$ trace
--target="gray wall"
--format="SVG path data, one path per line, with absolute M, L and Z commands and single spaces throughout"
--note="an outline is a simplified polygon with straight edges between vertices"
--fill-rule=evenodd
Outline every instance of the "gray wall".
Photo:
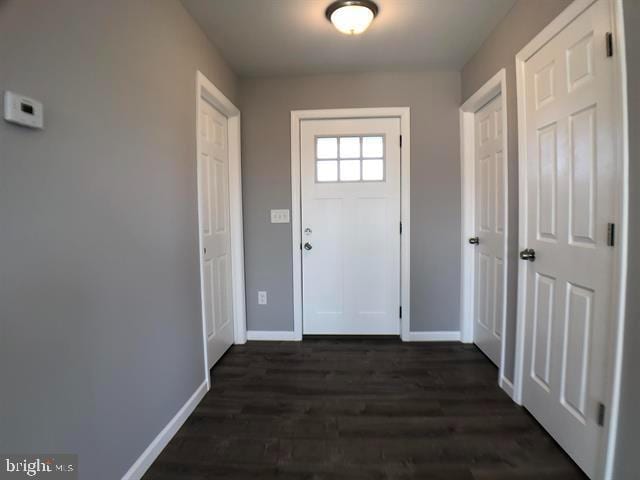
M 638 437 L 640 430 L 640 415 L 638 411 L 640 403 L 640 376 L 638 372 L 640 360 L 640 303 L 637 298 L 640 284 L 640 253 L 636 247 L 640 242 L 640 92 L 638 88 L 640 81 L 640 6 L 639 0 L 624 0 L 625 26 L 628 76 L 629 134 L 630 141 L 629 150 L 630 157 L 629 200 L 629 249 L 626 317 L 619 431 L 615 473 L 613 477 L 617 480 L 637 480 L 640 470 L 640 455 L 638 455 Z
M 96 480 L 119 479 L 204 380 L 198 268 L 195 153 L 195 71 L 200 69 L 232 98 L 236 98 L 236 79 L 179 2 L 172 0 L 55 0 L 0 0 L 0 90 L 10 89 L 44 101 L 46 128 L 40 132 L 0 122 L 0 300 L 1 452 L 79 452 L 81 478 Z
M 460 75 L 456 72 L 394 73 L 356 74 L 244 79 L 241 83 L 244 212 L 247 308 L 247 321 L 249 330 L 293 330 L 291 225 L 270 224 L 268 218 L 269 208 L 291 208 L 290 151 L 290 111 L 300 109 L 411 106 L 411 210 L 411 266 L 412 294 L 411 330 L 417 331 L 459 330 L 460 222 L 460 175 L 458 110 L 460 103 Z M 257 290 L 267 290 L 269 302 L 266 306 L 257 306 Z
M 507 321 L 505 374 L 510 380 L 514 379 L 517 294 L 518 234 L 518 172 L 517 111 L 515 65 L 515 55 L 569 4 L 572 0 L 519 0 L 512 8 L 476 53 L 462 69 L 462 97 L 464 101 L 476 92 L 481 86 L 501 69 L 506 68 L 507 89 L 509 194 L 509 256 Z

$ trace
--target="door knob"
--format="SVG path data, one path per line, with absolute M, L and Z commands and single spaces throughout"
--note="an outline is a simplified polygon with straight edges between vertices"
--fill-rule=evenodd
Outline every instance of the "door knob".
M 469 238 L 468 242 L 473 245 L 478 245 L 479 243 L 479 239 L 476 235 L 476 237 L 473 237 Z
M 536 256 L 535 254 L 535 250 L 528 248 L 530 249 L 525 249 L 521 251 L 519 255 L 522 260 L 535 261 Z
M 304 245 L 304 249 L 308 251 L 312 250 L 313 247 L 312 246 L 309 242 L 306 242 Z

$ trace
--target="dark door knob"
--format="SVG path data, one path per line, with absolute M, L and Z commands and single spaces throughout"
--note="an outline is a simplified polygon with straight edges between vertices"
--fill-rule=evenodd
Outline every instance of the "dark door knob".
M 312 245 L 309 242 L 306 242 L 304 245 L 304 249 L 308 251 L 313 249 Z
M 479 239 L 476 235 L 476 237 L 472 237 L 468 240 L 470 244 L 474 245 L 478 245 L 479 243 Z
M 522 260 L 535 261 L 536 256 L 535 254 L 535 250 L 528 248 L 530 249 L 525 249 L 521 251 L 519 255 Z

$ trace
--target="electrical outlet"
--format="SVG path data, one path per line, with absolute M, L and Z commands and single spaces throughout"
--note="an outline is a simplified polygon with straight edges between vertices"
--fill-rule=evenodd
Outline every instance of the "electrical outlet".
M 258 304 L 261 305 L 266 305 L 267 303 L 267 292 L 265 291 L 258 291 Z

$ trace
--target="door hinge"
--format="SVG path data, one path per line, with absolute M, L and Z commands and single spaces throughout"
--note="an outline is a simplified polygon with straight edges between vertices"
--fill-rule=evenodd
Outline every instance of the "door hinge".
M 399 233 L 402 234 L 403 232 L 403 227 L 402 222 L 400 222 L 399 227 Z
M 399 317 L 401 320 L 402 316 L 402 306 L 400 306 L 399 309 Z
M 300 244 L 300 250 L 304 249 L 303 248 L 303 244 L 301 242 Z
M 612 57 L 613 55 L 613 36 L 611 32 L 607 32 L 606 35 L 606 56 L 608 57 Z
M 610 246 L 615 246 L 615 224 L 613 223 L 608 223 L 607 230 L 607 245 Z
M 598 405 L 597 418 L 597 424 L 600 426 L 604 426 L 606 413 L 606 407 L 603 403 L 599 403 Z
M 401 134 L 399 137 L 399 146 L 402 147 L 403 143 L 403 138 Z

